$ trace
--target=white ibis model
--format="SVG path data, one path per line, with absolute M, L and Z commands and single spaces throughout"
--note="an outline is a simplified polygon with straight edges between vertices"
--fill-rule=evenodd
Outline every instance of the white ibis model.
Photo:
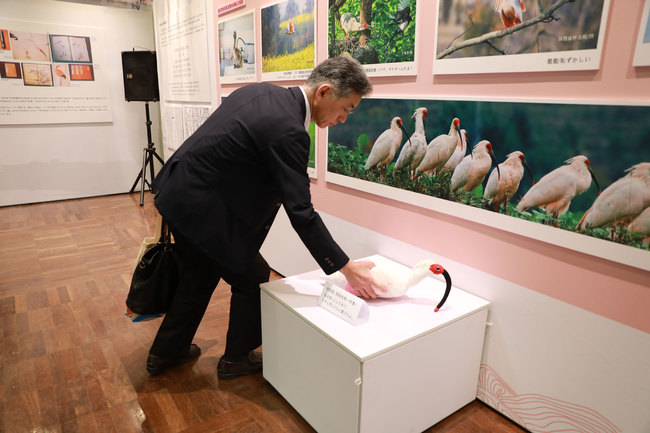
M 340 21 L 341 29 L 346 33 L 346 39 L 349 39 L 350 34 L 368 29 L 367 23 L 361 23 L 358 17 L 351 13 L 345 13 L 341 15 Z
M 598 227 L 610 224 L 627 225 L 650 205 L 650 162 L 642 162 L 626 170 L 627 174 L 610 185 L 596 198 L 591 207 L 584 215 L 579 223 L 579 227 L 582 231 L 588 226 Z
M 481 184 L 493 164 L 496 165 L 497 174 L 497 178 L 500 179 L 500 170 L 493 152 L 491 143 L 487 140 L 482 140 L 474 146 L 471 154 L 464 157 L 453 172 L 451 179 L 451 189 L 456 190 L 461 188 L 469 192 L 473 191 L 477 186 Z
M 441 265 L 437 264 L 431 260 L 423 260 L 415 265 L 408 273 L 405 273 L 403 267 L 393 264 L 385 263 L 379 264 L 370 270 L 371 275 L 376 282 L 386 288 L 384 291 L 379 291 L 373 287 L 379 298 L 393 298 L 402 296 L 411 288 L 429 276 L 438 275 L 442 274 L 445 279 L 446 283 L 445 293 L 435 308 L 435 313 L 443 306 L 447 299 L 451 290 L 452 282 L 450 275 Z M 338 285 L 356 296 L 360 293 L 351 287 L 340 272 L 335 273 L 324 277 L 324 279 Z
M 592 178 L 600 193 L 600 187 L 590 167 L 589 159 L 583 155 L 577 155 L 565 161 L 567 165 L 559 167 L 543 176 L 536 184 L 531 187 L 518 204 L 516 210 L 522 212 L 534 207 L 542 208 L 548 213 L 552 215 L 554 220 L 568 210 L 571 201 L 575 196 L 583 193 L 590 187 Z
M 523 0 L 494 0 L 494 8 L 499 14 L 503 24 L 504 28 L 513 27 L 523 21 L 523 13 L 526 9 Z
M 459 139 L 462 140 L 460 133 L 460 119 L 454 118 L 451 123 L 448 134 L 443 134 L 436 137 L 428 144 L 425 155 L 420 164 L 416 169 L 416 175 L 420 173 L 434 174 L 438 172 L 450 158 L 453 154 L 457 145 Z
M 424 106 L 416 109 L 413 115 L 415 119 L 415 132 L 411 135 L 409 143 L 405 143 L 400 152 L 393 170 L 393 176 L 399 171 L 408 170 L 411 178 L 414 179 L 415 170 L 422 160 L 425 154 L 427 144 L 425 134 L 424 121 L 428 112 Z
M 514 151 L 509 154 L 504 162 L 496 166 L 500 171 L 500 177 L 496 169 L 493 169 L 488 179 L 484 193 L 484 197 L 489 199 L 489 203 L 493 205 L 496 211 L 500 211 L 501 206 L 503 205 L 505 214 L 507 211 L 507 206 L 509 201 L 517 191 L 525 169 L 526 169 L 531 179 L 533 185 L 535 183 L 529 168 L 526 163 L 524 154 L 520 151 Z
M 458 141 L 457 146 L 452 155 L 442 168 L 442 170 L 448 171 L 453 173 L 454 170 L 462 160 L 465 156 L 467 151 L 468 135 L 467 131 L 464 129 L 460 129 L 460 137 Z
M 402 125 L 402 120 L 398 117 L 394 117 L 391 122 L 391 126 L 380 135 L 374 143 L 369 155 L 364 166 L 366 171 L 376 168 L 380 171 L 385 171 L 386 167 L 391 163 L 400 145 L 403 131 L 408 136 Z

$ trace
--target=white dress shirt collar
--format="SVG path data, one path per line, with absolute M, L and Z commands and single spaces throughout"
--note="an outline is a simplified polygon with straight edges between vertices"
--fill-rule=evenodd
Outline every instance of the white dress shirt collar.
M 309 102 L 305 91 L 302 86 L 298 86 L 302 92 L 304 99 L 306 107 L 306 116 L 304 122 L 305 130 L 309 130 L 309 126 L 311 119 L 311 112 Z

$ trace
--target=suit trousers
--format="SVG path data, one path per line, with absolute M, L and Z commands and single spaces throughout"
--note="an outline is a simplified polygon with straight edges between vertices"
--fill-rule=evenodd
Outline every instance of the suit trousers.
M 214 290 L 221 278 L 231 285 L 231 294 L 229 324 L 226 339 L 225 358 L 238 358 L 246 355 L 251 351 L 260 346 L 262 342 L 261 325 L 260 284 L 268 281 L 270 276 L 270 267 L 259 252 L 245 273 L 234 273 L 214 262 L 190 244 L 182 237 L 177 235 L 171 227 L 175 242 L 175 250 L 180 263 L 180 279 L 178 288 L 164 317 L 150 350 L 151 354 L 167 358 L 174 358 L 186 353 L 190 346 L 206 310 Z

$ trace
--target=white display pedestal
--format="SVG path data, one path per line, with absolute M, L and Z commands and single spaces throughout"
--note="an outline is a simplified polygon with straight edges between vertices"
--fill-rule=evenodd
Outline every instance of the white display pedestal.
M 355 326 L 316 305 L 323 287 L 323 271 L 317 270 L 261 285 L 264 376 L 293 407 L 320 433 L 370 432 L 375 433 L 421 432 L 475 399 L 489 302 L 454 287 L 443 307 L 435 314 L 434 309 L 444 292 L 446 282 L 428 277 L 399 298 L 368 300 L 369 318 Z M 368 257 L 375 263 L 393 262 L 381 256 Z

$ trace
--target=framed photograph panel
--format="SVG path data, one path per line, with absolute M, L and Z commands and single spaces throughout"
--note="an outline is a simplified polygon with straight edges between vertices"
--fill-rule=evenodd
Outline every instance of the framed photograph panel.
M 255 31 L 255 13 L 253 11 L 224 20 L 218 22 L 218 45 L 220 80 L 221 84 L 251 82 L 255 82 L 257 78 L 256 70 L 255 47 L 256 36 Z
M 388 0 L 379 2 L 368 0 L 349 0 L 344 2 L 334 2 L 329 9 L 328 24 L 328 57 L 348 55 L 356 59 L 363 65 L 368 77 L 381 76 L 413 75 L 417 74 L 416 43 L 416 24 L 417 0 Z
M 272 4 L 261 9 L 262 76 L 262 81 L 297 80 L 304 80 L 308 77 L 315 65 L 316 57 L 315 39 L 316 21 L 316 15 L 315 0 L 287 0 Z
M 650 133 L 650 104 L 586 101 L 494 100 L 411 99 L 366 97 L 346 122 L 328 129 L 327 181 L 452 215 L 647 270 L 650 266 L 650 149 L 646 144 Z M 407 158 L 416 149 L 424 147 L 419 157 Z
M 633 66 L 650 66 L 650 0 L 646 0 L 641 18 L 639 31 L 633 62 Z
M 543 71 L 599 70 L 610 0 L 571 1 L 567 0 L 478 0 L 474 1 L 458 0 L 438 0 L 438 19 L 435 42 L 434 74 L 464 74 Z

